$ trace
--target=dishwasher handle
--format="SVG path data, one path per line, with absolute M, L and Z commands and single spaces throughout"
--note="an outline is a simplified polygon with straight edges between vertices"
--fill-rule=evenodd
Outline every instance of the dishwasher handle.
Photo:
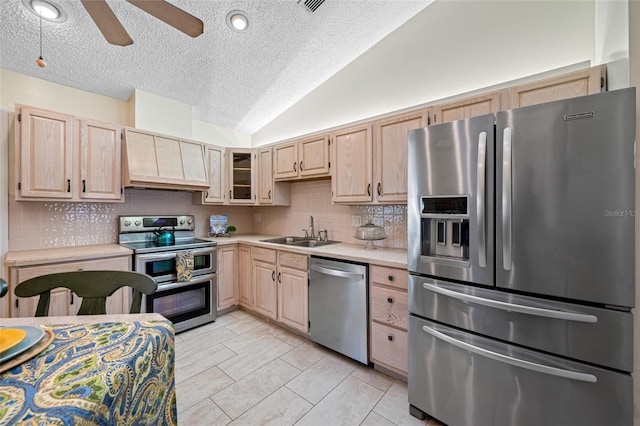
M 345 278 L 364 279 L 364 274 L 337 269 L 329 268 L 317 265 L 310 265 L 310 269 L 323 274 Z

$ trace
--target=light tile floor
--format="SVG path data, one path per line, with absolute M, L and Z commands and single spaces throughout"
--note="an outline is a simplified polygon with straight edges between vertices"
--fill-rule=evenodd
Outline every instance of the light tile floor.
M 408 414 L 407 384 L 318 345 L 283 328 L 240 310 L 219 317 L 215 322 L 176 335 L 176 383 L 178 419 L 180 425 L 308 425 L 312 426 L 341 425 L 385 426 L 400 425 L 440 425 L 433 421 L 421 421 Z

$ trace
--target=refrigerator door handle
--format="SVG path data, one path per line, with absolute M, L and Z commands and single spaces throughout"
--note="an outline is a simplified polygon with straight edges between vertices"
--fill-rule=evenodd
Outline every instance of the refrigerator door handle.
M 477 200 L 476 204 L 477 214 L 477 223 L 478 231 L 477 235 L 478 241 L 478 262 L 480 267 L 486 267 L 486 218 L 485 214 L 486 180 L 486 148 L 487 132 L 480 132 L 479 136 L 478 145 L 477 176 Z
M 448 343 L 459 348 L 481 356 L 518 367 L 546 374 L 569 379 L 591 383 L 597 383 L 597 377 L 591 374 L 573 371 L 550 366 L 520 359 L 512 357 L 486 349 L 458 340 L 425 325 L 422 327 L 423 331 L 438 339 Z
M 423 288 L 442 295 L 457 299 L 463 302 L 475 303 L 481 305 L 499 309 L 511 312 L 517 312 L 537 316 L 578 322 L 591 323 L 597 323 L 598 319 L 596 316 L 577 312 L 570 312 L 553 309 L 549 309 L 530 306 L 499 301 L 462 293 L 433 284 L 425 282 Z
M 502 234 L 503 256 L 503 269 L 509 271 L 512 267 L 512 128 L 506 127 L 503 132 L 503 136 L 502 189 Z

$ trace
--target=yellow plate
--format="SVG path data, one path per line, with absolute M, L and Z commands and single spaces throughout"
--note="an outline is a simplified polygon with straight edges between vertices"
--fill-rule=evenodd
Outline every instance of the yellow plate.
M 3 352 L 7 350 L 21 342 L 25 338 L 27 334 L 24 330 L 19 329 L 7 328 L 0 328 L 0 352 Z

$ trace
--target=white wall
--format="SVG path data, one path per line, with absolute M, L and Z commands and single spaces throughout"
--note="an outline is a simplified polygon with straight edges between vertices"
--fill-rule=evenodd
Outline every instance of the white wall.
M 563 1 L 436 1 L 267 125 L 252 135 L 252 144 L 256 146 L 301 135 L 466 92 L 592 59 L 594 46 L 594 2 L 586 1 L 569 2 Z
M 198 141 L 220 146 L 231 147 L 247 148 L 251 147 L 251 136 L 243 132 L 222 127 L 212 124 L 196 120 L 192 120 L 192 139 Z
M 192 139 L 192 108 L 190 105 L 136 89 L 129 101 L 134 111 L 134 121 L 133 126 L 139 129 L 173 136 L 188 139 Z
M 34 106 L 39 108 L 57 111 L 106 122 L 127 125 L 128 123 L 128 107 L 127 102 L 58 84 L 14 72 L 4 69 L 0 69 L 0 106 L 6 108 L 10 113 L 14 112 L 16 103 Z
M 629 86 L 629 0 L 617 0 L 615 1 L 597 1 L 595 5 L 595 30 L 594 65 L 607 63 L 608 90 L 613 90 Z

